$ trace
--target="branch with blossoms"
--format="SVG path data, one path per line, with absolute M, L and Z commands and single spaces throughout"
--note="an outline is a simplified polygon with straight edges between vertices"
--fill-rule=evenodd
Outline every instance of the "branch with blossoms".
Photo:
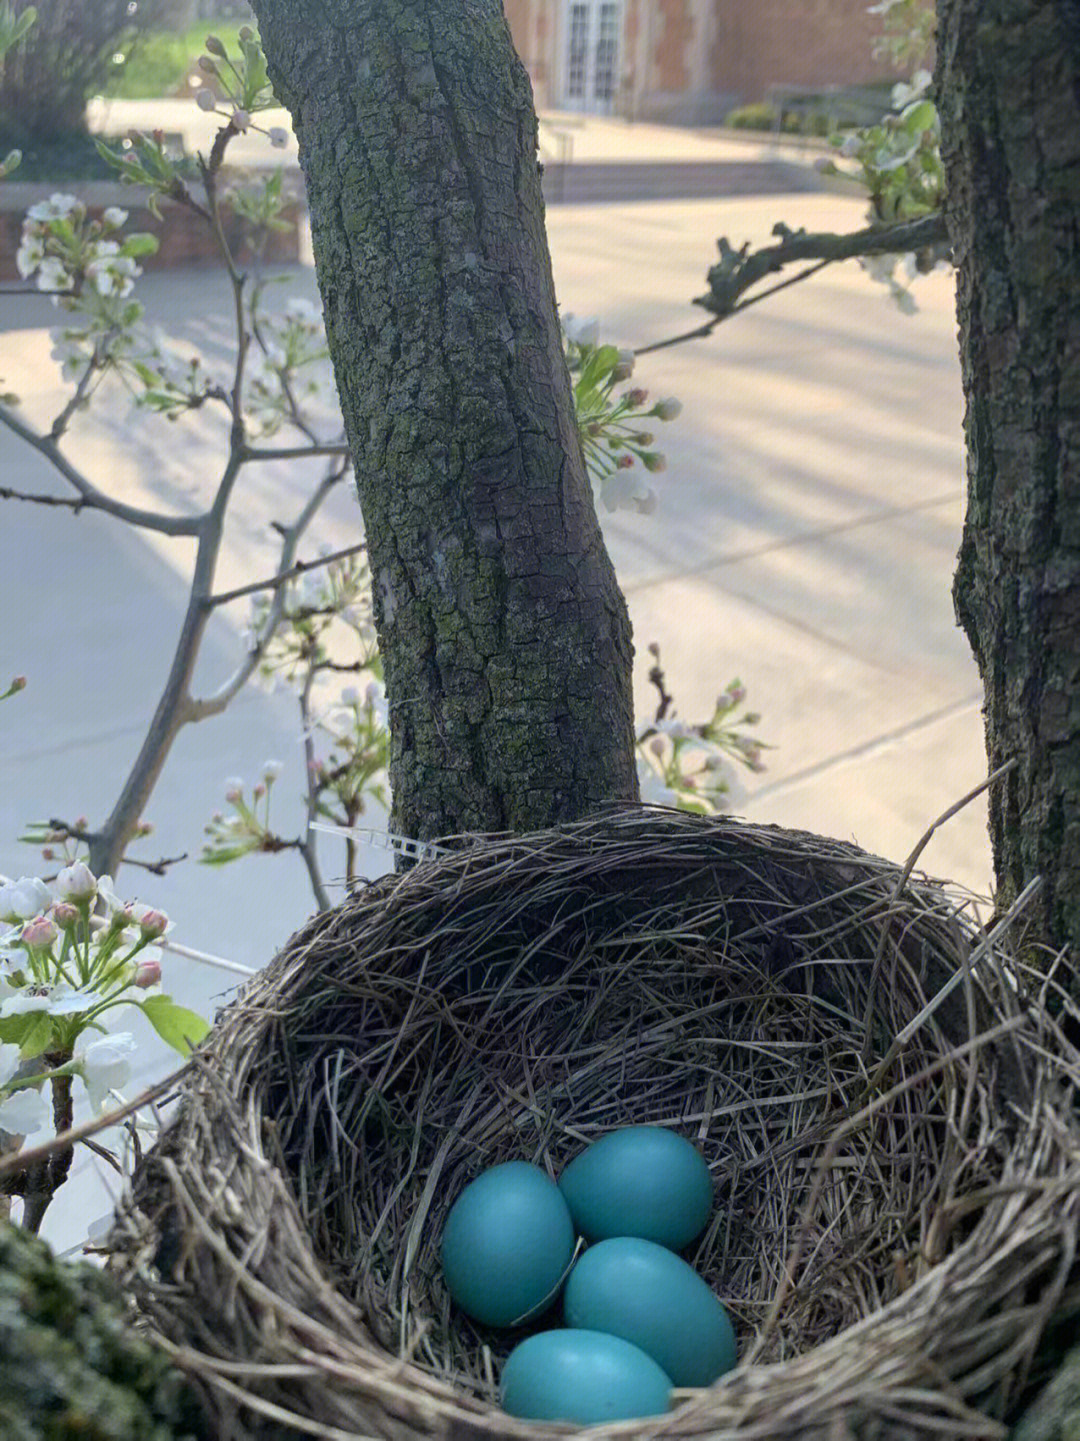
M 713 313 L 704 324 L 637 349 L 640 355 L 711 335 L 719 323 L 842 260 L 857 259 L 869 277 L 886 285 L 899 308 L 910 315 L 917 307 L 911 284 L 940 265 L 951 265 L 951 248 L 944 217 L 945 182 L 940 150 L 940 121 L 931 93 L 932 74 L 920 65 L 910 81 L 893 86 L 891 111 L 875 124 L 829 137 L 836 157 L 818 162 L 819 172 L 857 182 L 866 191 L 868 202 L 867 227 L 848 233 L 794 231 L 780 222 L 772 229 L 779 243 L 751 250 L 749 243 L 737 248 L 724 236 L 717 241 L 720 259 L 707 273 L 709 292 L 692 302 Z M 921 60 L 933 42 L 934 8 L 923 0 L 882 0 L 870 10 L 885 19 L 885 33 L 877 48 L 895 63 Z M 777 283 L 749 294 L 765 280 L 795 264 L 804 267 Z
M 130 1032 L 112 1033 L 105 1018 L 120 1007 L 135 1006 L 159 1037 L 186 1056 L 208 1033 L 207 1022 L 162 992 L 162 951 L 158 944 L 171 926 L 163 912 L 118 898 L 107 875 L 96 879 L 84 863 L 77 862 L 61 870 L 52 886 L 33 876 L 0 883 L 0 1033 L 0 1129 L 20 1137 L 39 1131 L 52 1121 L 58 1135 L 71 1129 L 74 1105 L 73 1082 L 79 1082 L 96 1113 L 112 1102 L 129 1077 L 137 1040 Z M 68 1177 L 72 1147 L 62 1147 L 0 1181 L 3 1194 L 23 1196 L 25 1225 L 36 1232 L 56 1191 Z M 51 1109 L 42 1092 L 52 1090 Z

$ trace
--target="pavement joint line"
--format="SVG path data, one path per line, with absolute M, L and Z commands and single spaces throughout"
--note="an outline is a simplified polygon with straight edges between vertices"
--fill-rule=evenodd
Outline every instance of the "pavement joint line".
M 765 785 L 747 795 L 747 802 L 757 802 L 798 787 L 804 783 L 847 763 L 865 758 L 890 747 L 914 734 L 982 705 L 985 696 L 980 692 L 950 703 L 892 730 L 878 735 L 770 784 Z
M 622 586 L 624 595 L 631 595 L 673 581 L 686 579 L 718 567 L 735 564 L 773 552 L 829 538 L 833 536 L 921 511 L 955 503 L 964 498 L 964 490 L 957 490 L 940 496 L 933 497 L 904 506 L 896 506 L 794 536 L 767 542 L 702 561 L 684 570 L 675 571 Z
M 69 741 L 56 744 L 41 749 L 20 752 L 16 751 L 0 753 L 0 765 L 29 763 L 85 749 L 127 736 L 145 734 L 148 722 L 142 721 L 89 734 L 83 734 Z

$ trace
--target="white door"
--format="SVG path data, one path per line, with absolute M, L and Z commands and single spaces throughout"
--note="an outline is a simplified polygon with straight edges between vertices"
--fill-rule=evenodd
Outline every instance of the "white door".
M 609 114 L 613 112 L 619 79 L 618 58 L 621 23 L 620 0 L 567 0 L 564 13 L 562 102 L 566 109 L 597 114 Z

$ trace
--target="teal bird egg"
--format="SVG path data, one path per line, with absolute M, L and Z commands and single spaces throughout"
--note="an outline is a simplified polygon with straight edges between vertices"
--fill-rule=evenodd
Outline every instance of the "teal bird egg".
M 553 1301 L 574 1253 L 575 1233 L 569 1210 L 559 1189 L 542 1169 L 524 1162 L 510 1162 L 490 1168 L 465 1187 L 451 1209 L 444 1227 L 441 1255 L 445 1281 L 453 1299 L 473 1318 L 490 1326 L 508 1326 L 530 1319 Z
M 655 1361 L 638 1348 L 614 1335 L 586 1330 L 555 1330 L 536 1334 L 521 1342 L 508 1357 L 501 1376 L 502 1404 L 505 1412 L 523 1419 L 569 1422 L 586 1425 L 660 1415 L 668 1410 L 672 1382 Z
M 667 1248 L 633 1236 L 606 1239 L 583 1252 L 572 1271 L 563 1297 L 566 1326 L 612 1333 L 646 1352 L 678 1387 L 706 1387 L 738 1363 L 734 1329 L 724 1308 L 708 1286 L 689 1265 Z
M 607 1133 L 569 1163 L 558 1182 L 579 1232 L 590 1242 L 618 1236 L 639 1236 L 677 1251 L 689 1244 L 706 1226 L 713 1200 L 712 1180 L 703 1157 L 688 1141 L 670 1130 L 653 1127 L 630 1127 Z

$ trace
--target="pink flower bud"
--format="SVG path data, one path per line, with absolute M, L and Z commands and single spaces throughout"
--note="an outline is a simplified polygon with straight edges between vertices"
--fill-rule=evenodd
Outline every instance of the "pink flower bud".
M 58 929 L 52 920 L 43 915 L 26 922 L 23 926 L 21 932 L 21 940 L 28 949 L 48 949 L 58 937 Z
M 266 793 L 266 785 L 262 782 L 257 782 L 253 788 L 253 795 L 256 800 L 261 799 Z
M 60 929 L 66 931 L 75 927 L 80 919 L 80 913 L 77 907 L 69 902 L 56 902 L 52 909 L 52 918 Z
M 14 693 L 25 689 L 28 683 L 26 675 L 18 675 L 13 678 L 9 688 L 10 692 Z
M 139 927 L 142 934 L 145 938 L 153 939 L 163 935 L 168 928 L 168 917 L 162 912 L 155 909 L 148 909 L 142 913 L 139 919 Z
M 666 470 L 667 466 L 666 458 L 663 454 L 655 452 L 648 452 L 641 455 L 642 462 L 648 472 L 657 473 L 662 472 Z
M 142 990 L 159 983 L 163 972 L 159 961 L 153 960 L 144 960 L 136 966 L 134 978 L 134 985 Z
M 205 48 L 210 54 L 225 57 L 227 52 L 225 47 L 219 38 L 213 35 L 209 35 L 206 39 L 205 44 Z
M 618 468 L 624 469 L 628 469 L 632 467 L 634 463 L 634 459 L 632 455 L 628 454 L 624 454 L 619 457 L 618 464 Z
M 612 381 L 618 382 L 629 378 L 633 372 L 635 360 L 634 351 L 625 349 L 619 351 L 618 359 L 612 371 Z
M 52 847 L 47 846 L 43 848 L 41 854 L 43 859 L 50 861 L 55 858 L 55 852 Z
M 722 704 L 730 706 L 736 706 L 742 703 L 746 697 L 746 689 L 742 684 L 737 681 L 730 684 L 725 694 L 721 699 Z
M 628 392 L 627 399 L 629 404 L 634 407 L 640 407 L 644 405 L 648 398 L 648 390 L 641 388 L 635 388 Z

